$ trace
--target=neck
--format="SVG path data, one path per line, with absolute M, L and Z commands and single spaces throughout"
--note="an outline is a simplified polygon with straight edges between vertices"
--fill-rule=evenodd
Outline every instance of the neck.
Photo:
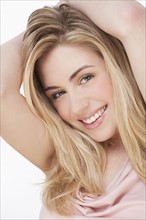
M 122 166 L 124 162 L 127 158 L 128 157 L 127 152 L 126 152 L 121 139 L 119 136 L 116 136 L 116 137 L 109 140 L 105 143 L 106 161 L 106 166 L 104 174 L 104 183 L 105 187 L 109 185 L 109 184 L 115 176 L 118 173 Z

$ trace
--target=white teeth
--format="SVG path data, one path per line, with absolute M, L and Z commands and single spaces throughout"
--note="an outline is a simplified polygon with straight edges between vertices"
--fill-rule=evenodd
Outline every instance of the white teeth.
M 97 113 L 95 115 L 96 119 L 97 118 L 101 115 Z
M 102 115 L 106 108 L 105 106 L 96 113 L 94 114 L 96 115 L 91 116 L 89 119 L 83 120 L 82 121 L 87 124 L 90 124 L 94 122 L 95 120 L 96 122 L 96 118 L 97 119 Z

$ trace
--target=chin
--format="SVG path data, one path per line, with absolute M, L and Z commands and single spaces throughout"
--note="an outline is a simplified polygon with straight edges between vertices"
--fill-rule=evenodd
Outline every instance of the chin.
M 97 133 L 95 134 L 90 134 L 92 135 L 88 134 L 94 141 L 99 142 L 105 142 L 113 138 L 117 133 L 117 129 L 112 129 L 114 130 L 111 130 L 108 132 L 109 131 Z

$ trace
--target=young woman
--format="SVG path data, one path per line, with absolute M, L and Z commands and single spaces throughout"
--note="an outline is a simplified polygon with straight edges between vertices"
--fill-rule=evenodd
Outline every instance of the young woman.
M 54 218 L 63 219 L 95 219 L 145 219 L 145 140 L 145 74 L 145 11 L 144 7 L 135 1 L 68 1 L 68 6 L 64 5 L 53 8 L 46 7 L 33 12 L 29 18 L 26 33 L 20 35 L 2 46 L 2 93 L 1 97 L 2 105 L 2 137 L 20 153 L 46 173 L 46 179 L 43 194 L 43 205 L 39 219 L 50 219 Z M 24 82 L 25 98 L 19 92 L 22 81 Z

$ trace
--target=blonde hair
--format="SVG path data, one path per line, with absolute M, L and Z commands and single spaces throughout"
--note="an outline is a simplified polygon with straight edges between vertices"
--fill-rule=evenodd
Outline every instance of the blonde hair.
M 28 26 L 24 38 L 22 53 L 23 57 L 24 79 L 24 85 L 26 100 L 32 112 L 43 121 L 51 140 L 52 145 L 55 149 L 55 153 L 46 173 L 47 176 L 43 194 L 43 202 L 49 209 L 62 215 L 66 215 L 71 214 L 71 198 L 78 187 L 81 190 L 89 193 L 98 195 L 104 192 L 102 179 L 106 163 L 106 155 L 104 149 L 104 143 L 98 143 L 94 141 L 87 135 L 75 129 L 61 119 L 45 94 L 37 73 L 38 71 L 39 60 L 47 53 L 51 52 L 57 45 L 63 44 L 87 47 L 96 53 L 100 53 L 104 60 L 108 71 L 111 77 L 114 91 L 115 107 L 116 114 L 119 133 L 125 148 L 131 160 L 133 166 L 140 178 L 145 179 L 145 150 L 144 146 L 145 136 L 145 129 L 144 119 L 145 113 L 144 106 L 144 102 L 131 70 L 127 56 L 123 46 L 119 40 L 100 30 L 92 21 L 79 11 L 70 7 L 64 6 L 58 8 L 51 8 L 47 7 L 37 10 L 30 15 L 28 22 Z

